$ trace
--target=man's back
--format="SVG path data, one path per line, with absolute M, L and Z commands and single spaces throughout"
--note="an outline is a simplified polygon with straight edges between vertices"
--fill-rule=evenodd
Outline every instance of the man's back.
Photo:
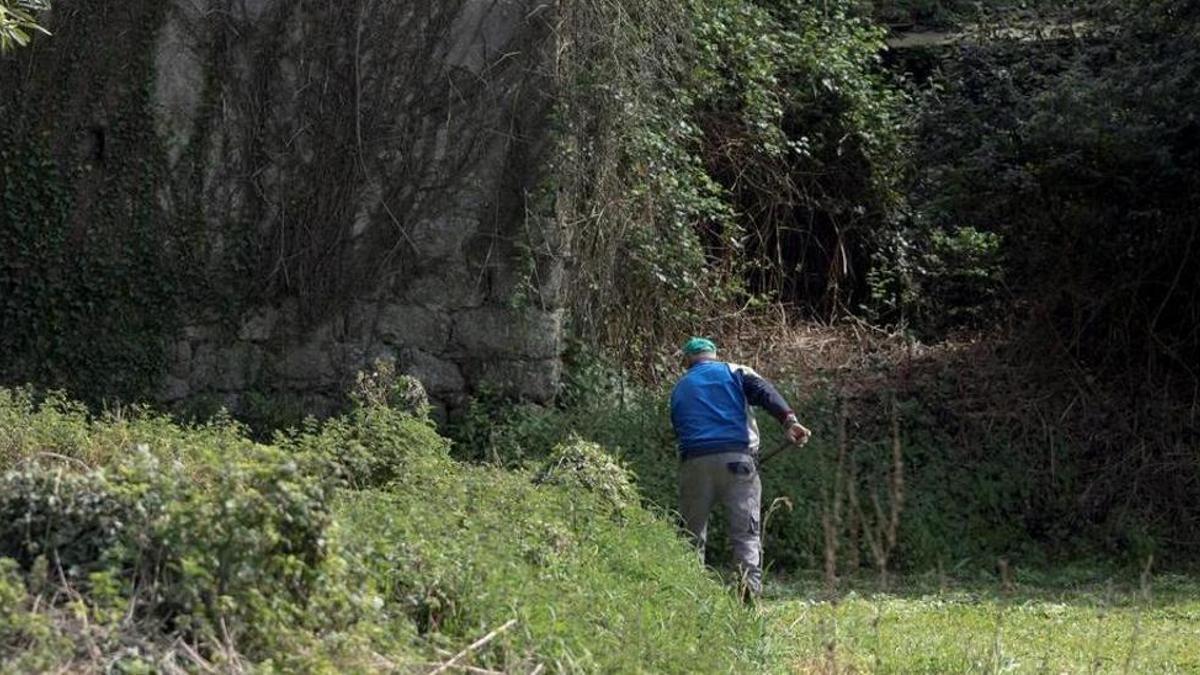
M 747 400 L 745 379 L 748 374 L 757 377 L 751 369 L 714 360 L 707 360 L 694 363 L 676 385 L 671 395 L 671 409 L 672 423 L 677 433 L 681 455 L 691 457 L 722 452 L 752 452 L 758 448 L 758 429 Z

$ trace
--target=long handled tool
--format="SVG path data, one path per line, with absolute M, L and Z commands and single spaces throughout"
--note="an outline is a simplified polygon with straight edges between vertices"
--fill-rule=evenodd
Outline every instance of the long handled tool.
M 789 449 L 797 446 L 787 439 L 782 444 L 768 452 L 760 456 L 758 463 L 760 467 L 775 457 L 783 453 Z

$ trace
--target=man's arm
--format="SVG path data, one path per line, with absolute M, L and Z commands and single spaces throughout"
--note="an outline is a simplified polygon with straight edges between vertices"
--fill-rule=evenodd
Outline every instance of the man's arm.
M 794 416 L 792 409 L 774 386 L 768 381 L 750 369 L 741 369 L 742 388 L 747 400 L 750 404 L 764 409 L 777 419 L 781 423 L 785 423 L 789 416 Z
M 806 442 L 811 435 L 811 431 L 801 425 L 793 411 L 779 392 L 771 383 L 751 369 L 742 367 L 738 369 L 741 376 L 743 393 L 750 404 L 764 409 L 777 419 L 785 428 L 789 440 L 794 443 L 800 445 Z

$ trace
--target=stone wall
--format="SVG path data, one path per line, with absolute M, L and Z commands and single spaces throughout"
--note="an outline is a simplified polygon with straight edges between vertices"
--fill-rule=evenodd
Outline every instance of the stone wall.
M 170 349 L 168 370 L 157 398 L 164 402 L 180 402 L 196 396 L 217 397 L 228 409 L 240 410 L 247 392 L 298 397 L 306 411 L 321 414 L 334 410 L 355 373 L 380 359 L 395 361 L 399 371 L 419 378 L 441 414 L 463 405 L 467 394 L 487 385 L 534 401 L 547 401 L 555 394 L 561 367 L 562 310 L 518 309 L 488 303 L 480 293 L 474 305 L 451 307 L 419 304 L 409 296 L 357 300 L 318 325 L 305 329 L 297 303 L 289 302 L 244 313 L 235 331 L 220 317 L 187 325 Z
M 560 235 L 553 217 L 553 196 L 544 192 L 555 45 L 550 25 L 553 3 L 531 0 L 179 0 L 112 5 L 94 0 L 59 0 L 49 23 L 56 36 L 22 58 L 47 83 L 92 66 L 89 78 L 115 93 L 146 87 L 158 146 L 138 151 L 156 166 L 156 211 L 186 282 L 178 308 L 177 334 L 166 337 L 166 365 L 157 399 L 172 403 L 203 396 L 239 409 L 247 392 L 295 395 L 313 412 L 328 412 L 358 370 L 382 357 L 421 379 L 439 406 L 453 408 L 486 383 L 533 400 L 551 399 L 558 381 L 562 335 Z M 118 94 L 97 100 L 83 87 L 62 108 L 33 123 L 51 138 L 60 159 L 76 156 L 81 143 L 104 143 L 104 130 L 132 99 Z M 120 66 L 88 64 L 87 41 L 70 36 L 90 23 L 116 42 L 128 30 L 146 34 L 152 74 Z M 88 201 L 76 198 L 78 217 L 87 218 Z

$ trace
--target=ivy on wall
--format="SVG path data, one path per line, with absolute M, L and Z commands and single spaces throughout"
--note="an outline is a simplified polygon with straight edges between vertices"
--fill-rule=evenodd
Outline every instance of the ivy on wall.
M 480 40 L 470 22 L 496 16 L 513 21 L 513 44 L 533 55 L 546 37 L 545 25 L 499 1 L 478 18 L 462 2 L 380 3 L 277 2 L 251 10 L 238 0 L 220 0 L 201 12 L 184 3 L 139 0 L 113 5 L 103 0 L 83 0 L 63 5 L 53 18 L 54 38 L 11 58 L 21 67 L 0 69 L 0 131 L 7 140 L 4 160 L 6 199 L 0 219 L 3 309 L 0 380 L 64 388 L 92 402 L 146 398 L 162 373 L 169 342 L 186 319 L 233 330 L 247 307 L 290 305 L 288 331 L 319 325 L 365 297 L 403 293 L 410 280 L 436 278 L 449 269 L 485 288 L 488 303 L 501 299 L 510 284 L 504 277 L 514 226 L 520 223 L 522 187 L 540 165 L 535 145 L 545 107 L 530 80 L 543 81 L 536 63 L 496 53 L 494 63 L 476 64 L 473 50 L 446 54 L 447 41 Z M 173 69 L 156 73 L 156 61 L 165 57 Z M 444 242 L 462 233 L 461 245 Z
M 161 11 L 157 2 L 131 2 L 106 14 L 96 12 L 85 2 L 62 8 L 61 31 L 16 58 L 40 58 L 45 67 L 33 69 L 6 68 L 0 108 L 0 326 L 0 379 L 48 388 L 64 388 L 93 403 L 147 398 L 164 367 L 167 340 L 177 328 L 175 298 L 188 255 L 170 244 L 172 233 L 159 216 L 155 192 L 161 167 L 149 102 L 153 69 L 151 44 Z M 122 42 L 103 37 L 118 25 L 126 29 Z M 73 16 L 106 16 L 101 22 L 72 21 Z M 33 74 L 18 86 L 9 86 L 18 72 Z M 122 73 L 121 82 L 110 81 L 106 74 Z
M 0 152 L 4 170 L 0 218 L 0 371 L 6 381 L 30 381 L 43 386 L 68 388 L 95 402 L 104 397 L 137 398 L 143 394 L 162 368 L 165 338 L 172 326 L 174 274 L 164 255 L 150 200 L 132 184 L 140 181 L 132 176 L 99 187 L 96 197 L 109 208 L 93 210 L 88 223 L 78 223 L 72 218 L 74 199 L 62 172 L 43 147 L 17 145 Z

